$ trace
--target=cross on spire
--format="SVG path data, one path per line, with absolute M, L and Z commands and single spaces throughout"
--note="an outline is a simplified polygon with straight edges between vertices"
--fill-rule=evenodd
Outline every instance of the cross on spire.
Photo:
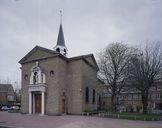
M 62 10 L 60 10 L 60 24 L 62 24 Z

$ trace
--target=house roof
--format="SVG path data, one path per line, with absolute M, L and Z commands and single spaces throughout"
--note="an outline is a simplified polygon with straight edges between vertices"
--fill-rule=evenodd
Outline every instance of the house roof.
M 7 92 L 12 89 L 13 91 L 13 88 L 11 84 L 0 84 L 0 92 Z

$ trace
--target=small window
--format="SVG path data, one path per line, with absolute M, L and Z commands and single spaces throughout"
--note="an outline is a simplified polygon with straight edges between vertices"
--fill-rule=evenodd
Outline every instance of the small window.
M 52 78 L 55 74 L 53 70 L 50 71 L 50 75 Z
M 60 52 L 60 49 L 58 48 L 55 50 L 58 52 Z
M 26 73 L 24 76 L 25 81 L 26 80 L 28 79 L 28 75 Z

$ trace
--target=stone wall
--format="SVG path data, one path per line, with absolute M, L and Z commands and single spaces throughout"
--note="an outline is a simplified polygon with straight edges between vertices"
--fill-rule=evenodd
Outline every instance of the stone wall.
M 29 113 L 29 100 L 28 87 L 30 80 L 30 69 L 36 64 L 33 62 L 29 63 L 27 63 L 22 65 L 21 70 L 22 74 L 21 72 L 21 78 L 22 82 L 21 80 L 22 84 L 21 95 L 21 112 L 24 113 Z M 27 77 L 25 80 L 25 75 L 27 75 Z
M 40 64 L 40 68 L 42 69 L 46 76 L 46 82 L 47 86 L 45 96 L 45 113 L 48 115 L 55 115 L 60 114 L 58 107 L 59 99 L 58 94 L 59 96 L 59 83 L 58 85 L 59 81 L 57 73 L 58 74 L 59 72 L 58 65 L 59 67 L 58 63 L 59 65 L 59 60 L 56 56 L 56 58 L 50 58 L 46 60 L 41 61 L 39 62 Z M 55 72 L 53 73 L 55 74 L 50 74 L 51 71 Z
M 82 60 L 75 60 L 77 61 L 72 61 L 68 63 L 68 67 L 67 80 L 68 85 L 67 86 L 67 101 L 68 109 L 68 113 L 73 114 L 81 114 L 82 110 L 82 91 L 81 93 L 82 89 Z
M 59 98 L 58 107 L 60 113 L 66 112 L 65 111 L 66 107 L 67 107 L 63 102 L 64 99 L 66 102 L 67 89 L 66 91 L 67 83 L 67 62 L 64 60 L 60 58 L 58 58 L 59 62 L 58 60 L 58 70 L 57 68 L 58 72 L 57 76 L 58 82 L 58 94 Z
M 83 63 L 82 69 L 83 75 L 83 84 L 82 88 L 83 92 L 82 90 L 83 95 L 82 97 L 83 111 L 86 110 L 96 110 L 97 108 L 97 88 L 98 84 L 97 79 L 97 71 L 93 68 L 88 65 L 84 62 Z M 86 103 L 85 100 L 85 92 L 87 86 L 89 89 L 89 103 Z M 93 89 L 95 89 L 95 103 L 93 103 Z

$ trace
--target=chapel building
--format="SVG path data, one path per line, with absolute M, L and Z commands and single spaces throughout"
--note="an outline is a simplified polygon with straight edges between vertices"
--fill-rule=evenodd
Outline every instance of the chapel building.
M 36 46 L 26 55 L 18 62 L 21 64 L 22 93 L 21 100 L 21 112 L 25 114 L 60 115 L 65 113 L 70 114 L 80 114 L 86 110 L 96 110 L 99 106 L 99 89 L 100 83 L 97 77 L 98 67 L 95 59 L 93 54 L 84 55 L 68 58 L 67 56 L 68 50 L 65 44 L 64 36 L 63 31 L 62 24 L 60 24 L 56 47 L 52 50 L 38 46 Z

